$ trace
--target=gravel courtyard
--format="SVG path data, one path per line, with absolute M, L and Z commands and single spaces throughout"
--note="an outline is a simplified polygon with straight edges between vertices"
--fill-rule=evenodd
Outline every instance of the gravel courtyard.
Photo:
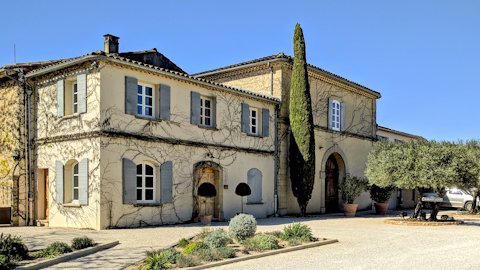
M 314 236 L 338 239 L 339 243 L 231 264 L 222 266 L 214 269 L 303 269 L 472 269 L 480 269 L 480 219 L 465 219 L 466 224 L 455 226 L 406 226 L 383 224 L 384 218 L 365 212 L 354 218 L 346 218 L 338 214 L 307 218 L 273 218 L 258 220 L 258 231 L 282 230 L 283 226 L 292 222 L 303 222 L 311 226 Z M 144 251 L 163 247 L 189 235 L 200 232 L 203 227 L 200 223 L 152 228 L 108 230 L 99 231 L 34 227 L 0 227 L 0 232 L 21 235 L 31 249 L 41 248 L 54 241 L 63 241 L 69 243 L 73 237 L 86 235 L 101 243 L 118 240 L 120 244 L 110 249 L 49 267 L 44 269 L 120 269 L 126 264 L 135 262 L 143 255 Z M 214 227 L 227 227 L 228 223 L 213 223 Z

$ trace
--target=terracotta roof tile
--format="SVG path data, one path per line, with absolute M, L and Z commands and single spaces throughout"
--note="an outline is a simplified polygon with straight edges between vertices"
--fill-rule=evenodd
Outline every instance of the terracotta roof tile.
M 64 59 L 61 61 L 50 64 L 29 72 L 26 74 L 31 74 L 47 68 L 55 66 L 61 63 L 69 62 L 70 61 L 79 59 L 87 56 L 94 55 L 100 55 L 105 57 L 133 63 L 137 65 L 159 70 L 199 81 L 208 83 L 209 84 L 219 86 L 228 89 L 244 93 L 253 96 L 259 97 L 278 102 L 281 100 L 278 98 L 239 88 L 233 87 L 216 82 L 210 81 L 204 78 L 199 78 L 193 75 L 189 75 L 189 74 L 171 70 L 136 61 L 123 57 L 121 57 L 116 54 L 106 54 L 102 51 L 97 51 L 86 55 L 68 59 Z
M 236 64 L 223 67 L 194 74 L 192 75 L 201 77 L 204 75 L 208 73 L 220 71 L 232 68 L 240 67 L 249 64 L 260 63 L 266 61 L 278 59 L 286 59 L 290 62 L 293 62 L 293 57 L 286 55 L 282 52 L 278 54 L 260 58 Z M 354 82 L 342 77 L 313 65 L 306 63 L 309 67 L 317 69 L 332 76 L 349 82 L 349 83 L 353 84 L 362 88 L 364 88 L 376 93 L 380 94 L 380 93 L 371 89 Z

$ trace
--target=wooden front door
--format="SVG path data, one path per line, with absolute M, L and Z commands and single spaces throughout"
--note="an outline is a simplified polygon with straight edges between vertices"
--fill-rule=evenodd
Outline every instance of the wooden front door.
M 326 204 L 326 213 L 332 213 L 339 212 L 338 184 L 339 173 L 337 161 L 333 155 L 330 155 L 326 163 L 326 176 L 325 180 Z
M 216 210 L 216 201 L 218 196 L 211 198 L 199 197 L 200 202 L 199 203 L 199 214 L 202 215 L 213 215 L 214 218 L 218 218 L 218 214 Z M 218 189 L 217 184 L 215 180 L 215 172 L 213 169 L 209 168 L 203 168 L 199 170 L 200 180 L 198 186 L 199 186 L 203 183 L 207 182 L 210 183 L 215 186 L 218 195 Z
M 44 201 L 45 209 L 45 219 L 48 220 L 49 218 L 49 180 L 48 169 L 43 170 L 45 171 L 45 197 Z

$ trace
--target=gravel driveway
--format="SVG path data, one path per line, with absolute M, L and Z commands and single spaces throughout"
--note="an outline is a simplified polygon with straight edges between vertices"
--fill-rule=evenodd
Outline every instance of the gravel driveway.
M 468 269 L 480 269 L 480 219 L 467 219 L 465 225 L 453 226 L 406 226 L 383 224 L 383 218 L 367 213 L 361 213 L 359 218 L 345 218 L 341 215 L 324 215 L 312 218 L 273 218 L 258 220 L 258 231 L 266 231 L 281 230 L 283 226 L 292 222 L 303 222 L 310 225 L 315 236 L 338 239 L 339 243 L 231 264 L 215 268 L 216 269 L 266 269 L 266 265 L 270 269 Z M 21 235 L 30 248 L 40 248 L 54 241 L 63 241 L 69 243 L 73 237 L 86 235 L 101 243 L 118 240 L 120 244 L 112 248 L 46 268 L 47 269 L 118 269 L 128 263 L 132 263 L 141 258 L 146 250 L 161 248 L 189 235 L 200 232 L 203 227 L 199 223 L 155 228 L 127 229 L 95 231 L 87 230 L 49 228 L 39 227 L 1 227 L 0 232 Z M 228 223 L 212 223 L 216 227 L 226 227 Z

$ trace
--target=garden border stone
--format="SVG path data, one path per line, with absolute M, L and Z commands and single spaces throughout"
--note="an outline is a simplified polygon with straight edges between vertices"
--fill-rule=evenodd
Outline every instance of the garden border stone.
M 196 266 L 192 267 L 184 268 L 182 269 L 189 270 L 193 270 L 204 269 L 223 265 L 252 259 L 273 255 L 293 251 L 305 249 L 320 246 L 335 243 L 339 241 L 336 239 L 324 239 L 315 242 L 296 246 L 288 247 L 280 249 L 269 251 L 264 252 L 252 255 L 250 255 L 223 260 L 206 264 Z
M 413 221 L 406 219 L 386 219 L 385 221 L 384 219 L 384 223 L 395 225 L 419 226 L 436 226 L 455 225 L 459 225 L 464 224 L 464 221 L 454 220 L 456 221 L 441 221 L 437 222 L 425 221 Z
M 115 245 L 119 244 L 118 239 L 117 241 L 101 244 L 91 247 L 75 251 L 65 254 L 58 256 L 54 258 L 43 260 L 39 262 L 33 263 L 19 267 L 15 268 L 16 269 L 27 270 L 36 269 L 48 266 L 55 264 L 72 259 L 87 255 L 103 249 L 107 249 Z

